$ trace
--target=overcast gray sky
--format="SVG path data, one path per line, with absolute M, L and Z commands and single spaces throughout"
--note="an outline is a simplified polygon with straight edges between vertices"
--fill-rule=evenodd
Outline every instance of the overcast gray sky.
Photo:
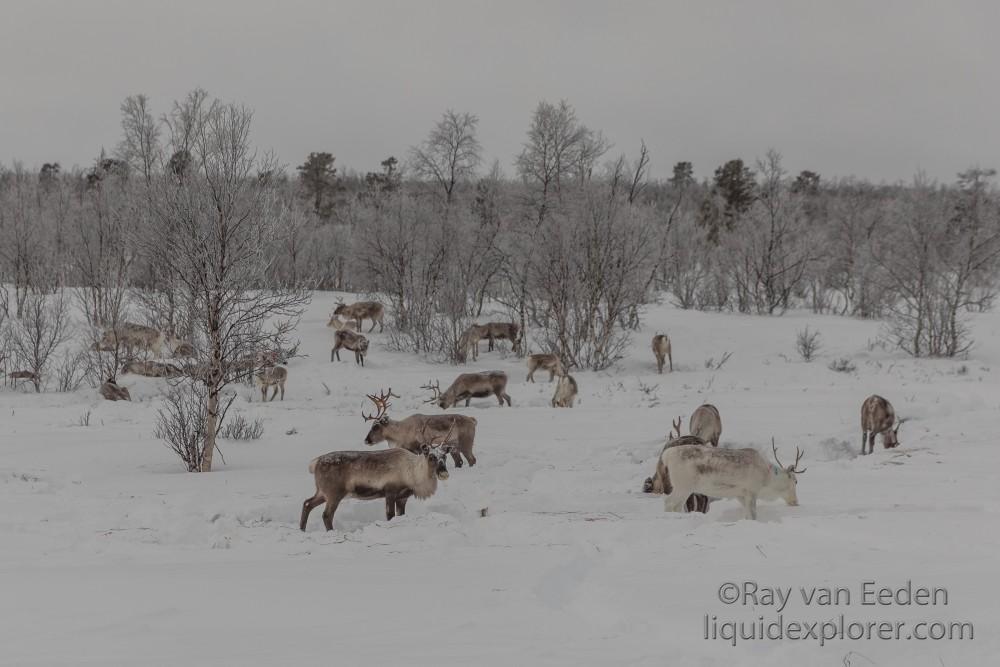
M 700 177 L 733 156 L 752 161 L 772 146 L 782 152 L 788 170 L 812 169 L 826 176 L 851 174 L 876 180 L 909 180 L 917 170 L 944 181 L 971 164 L 1000 167 L 1000 38 L 1000 2 L 830 1 L 583 2 L 383 1 L 137 0 L 0 0 L 0 162 L 90 164 L 102 146 L 113 149 L 119 138 L 119 104 L 127 94 L 146 93 L 160 112 L 196 85 L 225 100 L 245 103 L 256 110 L 255 141 L 293 168 L 310 150 L 333 152 L 338 165 L 365 171 L 420 140 L 445 108 L 477 113 L 486 157 L 499 159 L 509 174 L 537 101 L 567 99 L 587 125 L 604 131 L 619 153 L 634 155 L 642 138 L 650 148 L 655 176 L 665 176 L 677 160 L 692 160 Z

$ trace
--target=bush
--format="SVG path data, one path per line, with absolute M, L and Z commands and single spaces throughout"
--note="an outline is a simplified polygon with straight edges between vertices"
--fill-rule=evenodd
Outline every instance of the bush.
M 821 336 L 819 332 L 810 332 L 808 325 L 805 329 L 798 332 L 796 340 L 796 349 L 801 358 L 807 363 L 812 361 L 818 353 L 821 348 L 820 340 Z
M 260 419 L 248 420 L 241 414 L 237 414 L 225 424 L 218 434 L 221 438 L 233 440 L 258 440 L 263 434 L 263 421 Z
M 848 373 L 852 373 L 856 370 L 856 366 L 849 358 L 839 358 L 831 362 L 828 366 L 829 369 L 835 372 Z
M 173 387 L 165 396 L 164 405 L 158 412 L 154 436 L 162 440 L 182 461 L 189 472 L 200 472 L 205 451 L 205 388 L 197 382 L 186 381 Z

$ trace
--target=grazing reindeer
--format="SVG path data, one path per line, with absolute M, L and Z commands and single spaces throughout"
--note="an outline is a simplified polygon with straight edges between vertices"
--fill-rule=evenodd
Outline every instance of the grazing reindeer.
M 559 407 L 572 408 L 576 397 L 578 393 L 578 387 L 574 378 L 568 374 L 564 374 L 558 379 L 556 390 L 551 402 L 552 407 Z
M 693 435 L 684 436 L 680 434 L 681 420 L 679 416 L 672 424 L 673 428 L 669 438 L 658 457 L 654 476 L 646 478 L 643 485 L 643 492 L 658 494 L 671 493 L 673 488 L 671 484 L 669 471 L 663 459 L 663 453 L 669 448 L 688 445 L 709 446 L 707 442 Z M 685 503 L 686 511 L 707 513 L 710 502 L 707 496 L 700 494 L 690 494 Z
M 898 434 L 899 428 L 906 419 L 897 421 L 894 409 L 887 399 L 877 395 L 872 395 L 863 402 L 861 410 L 862 444 L 862 455 L 873 453 L 876 434 L 882 433 L 883 446 L 885 449 L 894 448 L 899 445 Z
M 669 471 L 674 488 L 664 500 L 664 511 L 681 511 L 692 492 L 712 497 L 739 499 L 744 508 L 746 519 L 757 519 L 756 505 L 758 498 L 768 499 L 783 498 L 789 506 L 798 506 L 796 475 L 804 473 L 806 469 L 797 469 L 802 454 L 797 447 L 795 464 L 786 467 L 780 463 L 772 438 L 772 449 L 777 465 L 768 463 L 756 450 L 748 448 L 735 450 L 711 448 L 700 445 L 686 445 L 666 448 L 660 456 Z
M 389 405 L 388 398 L 394 396 L 390 390 L 378 396 L 370 394 L 366 396 L 377 406 L 378 413 L 371 415 L 361 414 L 365 420 L 374 422 L 364 442 L 370 446 L 386 440 L 391 446 L 417 453 L 422 445 L 430 440 L 440 440 L 442 444 L 457 445 L 450 452 L 456 467 L 463 467 L 462 455 L 471 467 L 478 461 L 472 452 L 476 432 L 477 422 L 475 418 L 462 415 L 431 415 L 415 414 L 399 421 L 390 419 L 387 414 Z
M 287 369 L 280 366 L 265 366 L 258 371 L 255 376 L 256 382 L 260 388 L 262 393 L 262 402 L 267 400 L 267 391 L 269 387 L 274 387 L 269 401 L 273 401 L 280 389 L 281 399 L 283 402 L 287 375 Z
M 126 387 L 119 386 L 113 378 L 109 378 L 99 387 L 99 392 L 105 400 L 113 401 L 124 400 L 131 401 L 130 393 Z
M 434 393 L 427 403 L 436 403 L 443 409 L 449 408 L 464 400 L 467 408 L 472 398 L 480 398 L 495 394 L 502 408 L 506 400 L 507 406 L 511 406 L 511 398 L 506 394 L 507 374 L 501 371 L 486 371 L 478 373 L 469 373 L 459 375 L 449 388 L 441 395 L 438 382 L 421 387 L 430 390 Z
M 122 368 L 122 374 L 135 374 L 148 377 L 161 378 L 175 378 L 180 377 L 184 374 L 183 370 L 171 364 L 152 361 L 131 361 L 125 363 Z
M 355 321 L 351 320 L 341 321 L 337 315 L 332 315 L 327 325 L 329 327 L 338 331 L 344 329 L 352 331 L 357 331 L 357 325 Z
M 386 519 L 391 521 L 397 514 L 403 517 L 407 500 L 413 495 L 423 500 L 436 493 L 438 480 L 448 480 L 447 455 L 453 447 L 447 444 L 434 446 L 429 442 L 421 445 L 419 453 L 412 453 L 406 449 L 395 448 L 371 452 L 357 451 L 332 452 L 316 458 L 309 465 L 309 470 L 314 476 L 316 488 L 314 495 L 304 501 L 300 521 L 300 529 L 305 532 L 308 517 L 312 509 L 325 502 L 323 520 L 326 530 L 332 530 L 334 515 L 341 501 L 347 497 L 365 500 L 385 498 Z
M 708 404 L 703 404 L 694 411 L 689 422 L 689 433 L 717 447 L 719 442 L 722 430 L 721 417 L 718 410 L 714 405 Z
M 534 382 L 534 372 L 539 369 L 546 370 L 550 373 L 550 381 L 551 383 L 555 376 L 562 376 L 566 374 L 558 355 L 554 354 L 530 354 L 527 359 L 528 374 L 525 381 Z
M 355 320 L 358 332 L 362 330 L 362 320 L 367 319 L 372 319 L 372 326 L 368 333 L 374 331 L 376 322 L 378 324 L 380 333 L 384 330 L 384 307 L 379 302 L 357 302 L 349 305 L 342 302 L 336 306 L 333 314 L 336 316 L 343 316 L 349 320 Z
M 656 334 L 652 340 L 652 349 L 656 358 L 658 373 L 662 374 L 665 359 L 669 361 L 669 370 L 673 372 L 672 361 L 672 353 L 671 342 L 669 338 L 666 334 Z
M 491 322 L 484 325 L 489 343 L 488 350 L 492 352 L 495 348 L 495 340 L 500 339 L 507 339 L 511 341 L 514 352 L 518 354 L 520 346 L 520 327 L 517 323 L 509 322 Z
M 339 350 L 342 348 L 353 351 L 355 355 L 356 363 L 364 367 L 365 357 L 367 353 L 369 344 L 368 339 L 362 335 L 346 329 L 342 329 L 335 332 L 335 344 L 331 351 L 331 363 L 335 359 L 340 360 Z
M 478 360 L 479 342 L 488 336 L 488 327 L 476 324 L 472 324 L 461 335 L 458 342 L 458 351 L 457 358 L 462 362 L 466 362 L 471 351 L 472 360 Z

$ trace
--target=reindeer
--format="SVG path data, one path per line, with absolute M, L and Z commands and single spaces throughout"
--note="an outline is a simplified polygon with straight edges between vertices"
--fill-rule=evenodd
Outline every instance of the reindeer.
M 559 356 L 555 354 L 532 354 L 527 357 L 528 374 L 526 380 L 528 382 L 534 382 L 534 372 L 539 369 L 546 370 L 550 373 L 550 383 L 557 376 L 564 376 L 566 373 L 563 367 Z
M 111 401 L 126 400 L 131 401 L 130 393 L 126 387 L 119 386 L 116 382 L 114 378 L 109 378 L 99 387 L 99 393 L 107 400 Z
M 331 351 L 331 362 L 340 360 L 339 350 L 343 348 L 354 352 L 356 363 L 363 367 L 369 344 L 367 337 L 349 330 L 343 329 L 336 332 L 335 337 L 335 343 Z
M 372 319 L 372 326 L 368 333 L 374 332 L 375 324 L 378 323 L 380 334 L 384 329 L 384 307 L 379 302 L 357 302 L 349 305 L 342 302 L 339 302 L 334 311 L 333 316 L 343 316 L 349 320 L 355 320 L 358 331 L 362 331 L 362 321 L 365 319 Z
M 468 407 L 472 398 L 480 398 L 495 394 L 502 408 L 505 400 L 507 405 L 511 407 L 511 398 L 506 394 L 507 374 L 501 371 L 484 371 L 477 373 L 468 373 L 459 375 L 448 389 L 441 395 L 439 388 L 439 383 L 425 385 L 421 388 L 432 390 L 433 395 L 426 403 L 436 403 L 443 409 L 447 409 L 455 405 L 460 401 L 465 400 L 465 406 Z
M 11 387 L 16 389 L 17 381 L 19 380 L 32 382 L 38 387 L 40 380 L 37 374 L 31 371 L 25 370 L 20 370 L 6 374 Z
M 899 428 L 906 420 L 904 419 L 897 421 L 893 406 L 883 397 L 876 395 L 871 395 L 863 402 L 861 410 L 862 444 L 862 455 L 873 453 L 876 434 L 882 433 L 883 448 L 887 449 L 897 447 L 900 443 L 898 439 Z
M 267 399 L 267 391 L 268 387 L 274 387 L 269 401 L 273 401 L 280 389 L 281 399 L 283 402 L 285 390 L 285 384 L 287 377 L 287 369 L 281 366 L 265 366 L 258 371 L 255 376 L 256 383 L 260 387 L 262 394 L 262 402 Z
M 404 516 L 406 503 L 411 495 L 424 500 L 436 493 L 438 480 L 448 480 L 447 455 L 453 448 L 447 444 L 434 446 L 429 442 L 420 446 L 419 453 L 411 453 L 408 449 L 395 448 L 371 452 L 357 451 L 332 452 L 316 458 L 309 465 L 309 470 L 314 476 L 316 488 L 315 494 L 304 501 L 300 521 L 300 529 L 305 532 L 308 517 L 312 509 L 325 502 L 323 520 L 326 530 L 332 530 L 334 515 L 341 501 L 347 497 L 365 500 L 385 498 L 386 519 L 391 520 L 397 515 Z
M 672 489 L 669 472 L 663 460 L 663 454 L 667 448 L 689 445 L 708 446 L 708 442 L 694 435 L 681 436 L 681 429 L 682 417 L 678 416 L 672 423 L 672 429 L 664 446 L 658 458 L 654 476 L 646 478 L 643 485 L 643 492 L 658 494 L 671 493 Z M 692 512 L 697 511 L 703 513 L 707 513 L 709 505 L 709 498 L 701 494 L 692 494 L 687 499 L 685 505 L 687 511 Z
M 357 331 L 357 323 L 352 320 L 343 321 L 336 315 L 332 315 L 326 327 L 332 328 L 337 331 L 345 329 L 352 331 Z
M 511 341 L 513 350 L 518 353 L 520 345 L 520 327 L 517 323 L 509 322 L 491 322 L 482 326 L 486 329 L 486 336 L 489 342 L 488 350 L 492 352 L 495 348 L 494 344 L 496 339 L 507 339 Z
M 128 350 L 139 349 L 146 350 L 159 357 L 167 340 L 163 332 L 152 327 L 131 323 L 124 323 L 116 328 L 104 330 L 100 339 L 94 346 L 95 351 L 113 351 L 120 346 L 125 346 Z
M 698 437 L 707 442 L 717 447 L 719 442 L 722 430 L 721 417 L 718 410 L 714 405 L 708 404 L 703 404 L 696 409 L 692 414 L 689 424 L 689 430 L 690 434 Z
M 574 378 L 568 374 L 564 374 L 558 379 L 556 390 L 551 402 L 552 407 L 561 407 L 572 408 L 576 397 L 578 393 L 578 387 Z
M 669 370 L 673 373 L 672 360 L 672 353 L 671 342 L 667 334 L 655 334 L 652 340 L 652 349 L 656 358 L 658 373 L 662 374 L 665 359 L 669 359 Z
M 177 378 L 184 374 L 183 370 L 171 364 L 164 363 L 153 361 L 129 361 L 124 364 L 121 371 L 123 375 L 131 373 L 148 377 L 163 378 Z
M 789 466 L 781 464 L 772 438 L 772 449 L 776 465 L 768 463 L 759 452 L 750 448 L 734 450 L 705 447 L 701 445 L 684 445 L 666 448 L 660 456 L 664 466 L 670 470 L 673 489 L 664 499 L 664 511 L 681 511 L 692 493 L 699 493 L 710 497 L 739 499 L 744 508 L 746 519 L 757 519 L 757 498 L 769 499 L 782 498 L 790 506 L 798 506 L 796 490 L 798 475 L 806 471 L 797 467 L 802 455 L 797 447 L 795 463 Z
M 457 357 L 461 362 L 465 362 L 468 358 L 470 351 L 473 361 L 478 359 L 479 344 L 482 339 L 488 337 L 488 327 L 475 324 L 471 324 L 461 335 L 458 342 L 458 352 Z
M 390 390 L 377 396 L 368 393 L 367 397 L 375 404 L 377 411 L 374 415 L 367 415 L 362 411 L 363 420 L 374 422 L 365 440 L 365 444 L 371 446 L 386 440 L 392 447 L 401 448 L 416 453 L 424 443 L 434 440 L 440 440 L 441 444 L 458 445 L 450 451 L 456 469 L 463 466 L 462 455 L 471 467 L 478 461 L 472 452 L 476 432 L 477 422 L 475 418 L 462 415 L 431 415 L 415 414 L 399 421 L 389 419 L 387 412 L 389 406 L 388 399 L 394 396 Z
M 166 343 L 168 348 L 171 352 L 171 356 L 175 358 L 194 358 L 197 353 L 195 347 L 191 342 L 183 340 L 172 335 L 166 337 Z

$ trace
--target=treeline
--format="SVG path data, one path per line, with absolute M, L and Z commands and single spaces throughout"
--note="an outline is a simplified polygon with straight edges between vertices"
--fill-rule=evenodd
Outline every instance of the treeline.
M 528 333 L 527 350 L 557 352 L 570 367 L 600 369 L 615 363 L 641 319 L 644 305 L 664 295 L 681 308 L 778 315 L 793 307 L 862 318 L 885 318 L 888 341 L 916 356 L 961 354 L 971 346 L 966 314 L 992 306 L 1000 254 L 1000 199 L 990 169 L 971 168 L 946 185 L 917 178 L 908 184 L 880 185 L 854 179 L 825 179 L 813 171 L 787 174 L 776 151 L 748 164 L 737 158 L 717 167 L 712 178 L 698 182 L 691 162 L 677 162 L 669 179 L 653 180 L 644 144 L 630 157 L 617 155 L 602 133 L 583 124 L 568 103 L 539 103 L 532 116 L 522 148 L 511 165 L 483 164 L 476 115 L 447 111 L 420 142 L 364 174 L 342 172 L 332 152 L 312 152 L 295 169 L 281 170 L 274 159 L 252 152 L 247 134 L 236 137 L 247 152 L 198 144 L 195 128 L 203 111 L 215 101 L 198 90 L 157 118 L 143 96 L 122 103 L 122 142 L 84 171 L 63 171 L 57 162 L 30 169 L 15 163 L 0 172 L 0 311 L 20 318 L 32 294 L 49 294 L 68 286 L 86 291 L 88 320 L 95 326 L 125 318 L 123 310 L 153 326 L 194 335 L 170 261 L 197 266 L 202 247 L 169 241 L 171 226 L 209 225 L 213 206 L 251 209 L 259 219 L 240 288 L 300 293 L 304 289 L 332 289 L 376 294 L 387 301 L 392 343 L 399 348 L 455 361 L 462 331 L 486 310 L 499 308 Z M 200 199 L 223 188 L 229 200 Z

